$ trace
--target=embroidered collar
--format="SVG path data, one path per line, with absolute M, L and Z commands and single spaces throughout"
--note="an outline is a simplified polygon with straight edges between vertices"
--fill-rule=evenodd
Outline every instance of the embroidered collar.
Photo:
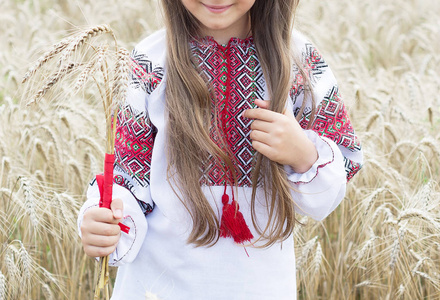
M 215 49 L 226 49 L 227 47 L 236 46 L 243 48 L 247 48 L 251 46 L 253 46 L 253 38 L 254 37 L 250 36 L 244 39 L 239 38 L 235 37 L 230 38 L 230 39 L 227 44 L 220 44 L 211 36 L 206 36 L 204 37 L 196 37 L 191 39 L 191 45 L 194 46 L 202 48 L 207 48 L 212 47 Z

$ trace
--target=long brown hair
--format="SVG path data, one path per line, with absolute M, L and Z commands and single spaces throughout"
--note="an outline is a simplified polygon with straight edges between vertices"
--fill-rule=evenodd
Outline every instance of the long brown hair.
M 190 49 L 191 38 L 199 36 L 199 22 L 190 14 L 179 0 L 162 0 L 167 31 L 167 62 L 166 105 L 168 112 L 168 126 L 167 130 L 168 146 L 168 179 L 173 182 L 172 187 L 178 189 L 181 196 L 174 190 L 192 217 L 193 225 L 188 241 L 198 246 L 214 244 L 218 240 L 219 221 L 217 215 L 208 202 L 201 189 L 200 180 L 202 176 L 201 167 L 210 155 L 224 163 L 225 168 L 234 169 L 233 164 L 225 148 L 213 142 L 209 134 L 211 123 L 211 94 L 209 86 L 195 66 Z M 292 82 L 292 51 L 291 38 L 294 15 L 299 0 L 256 0 L 250 11 L 251 28 L 256 49 L 266 80 L 271 101 L 270 109 L 276 112 L 283 112 Z M 252 180 L 251 214 L 253 224 L 261 238 L 265 240 L 264 246 L 269 246 L 276 242 L 287 239 L 293 231 L 295 223 L 294 203 L 291 194 L 291 187 L 287 179 L 283 166 L 257 153 L 254 161 L 255 165 Z M 259 227 L 255 211 L 257 186 L 265 192 L 268 221 L 264 229 Z M 297 64 L 304 78 L 308 82 L 303 69 Z M 170 173 L 173 169 L 177 174 Z

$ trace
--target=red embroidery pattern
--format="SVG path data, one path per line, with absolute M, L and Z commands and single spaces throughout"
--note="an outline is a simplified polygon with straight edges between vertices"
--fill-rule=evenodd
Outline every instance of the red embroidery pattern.
M 132 177 L 139 185 L 144 187 L 149 184 L 150 174 L 151 158 L 156 130 L 152 125 L 146 112 L 135 112 L 131 106 L 127 105 L 120 110 L 118 115 L 115 144 L 115 169 L 119 169 Z
M 225 135 L 235 168 L 237 178 L 236 185 L 241 186 L 251 186 L 252 161 L 255 151 L 252 146 L 249 136 L 250 130 L 250 120 L 241 116 L 244 110 L 255 107 L 254 99 L 264 99 L 264 88 L 265 84 L 260 64 L 257 58 L 252 38 L 244 40 L 236 39 L 231 39 L 226 47 L 217 44 L 213 39 L 209 37 L 199 41 L 193 41 L 191 48 L 202 74 L 211 85 L 213 89 L 215 98 L 212 102 L 212 111 L 217 113 L 219 131 L 215 130 L 216 124 L 212 123 L 210 133 L 211 139 L 221 147 L 221 139 L 218 135 L 218 132 Z M 223 165 L 211 156 L 202 168 L 204 176 L 200 182 L 205 185 L 224 185 L 229 176 L 225 173 Z
M 131 86 L 135 88 L 142 88 L 147 94 L 151 94 L 152 92 L 162 80 L 164 69 L 160 66 L 153 67 L 152 61 L 148 59 L 147 55 L 142 53 L 137 52 L 135 48 L 131 55 L 131 65 L 132 71 Z
M 320 103 L 317 109 L 317 113 L 311 127 L 315 132 L 332 140 L 337 144 L 346 148 L 353 152 L 360 151 L 361 147 L 360 143 L 354 131 L 346 109 L 340 97 L 339 91 L 337 86 L 333 86 L 329 91 L 327 95 Z M 304 66 L 312 84 L 315 84 L 326 71 L 328 66 L 316 48 L 311 44 L 306 44 L 303 56 Z M 290 96 L 294 104 L 304 96 L 304 79 L 296 69 L 296 75 L 290 92 Z M 348 182 L 360 169 L 362 165 L 355 162 L 345 157 L 344 158 Z M 310 119 L 311 106 L 306 106 L 299 124 L 305 129 Z M 299 112 L 299 107 L 294 112 L 296 116 Z
M 150 175 L 151 159 L 156 129 L 152 124 L 146 111 L 137 112 L 129 104 L 125 104 L 120 110 L 118 114 L 115 144 L 115 169 L 127 174 L 138 184 L 143 187 L 149 185 Z M 150 94 L 157 86 L 161 81 L 163 77 L 163 68 L 160 66 L 153 68 L 153 64 L 148 58 L 146 54 L 140 53 L 135 50 L 132 51 L 131 59 L 132 74 L 130 84 L 131 88 L 137 89 L 142 88 L 146 94 Z M 118 177 L 119 184 L 127 182 Z M 132 185 L 128 190 L 132 191 Z

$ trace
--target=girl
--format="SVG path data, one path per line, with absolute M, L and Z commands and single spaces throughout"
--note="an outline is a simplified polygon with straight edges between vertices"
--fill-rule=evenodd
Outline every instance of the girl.
M 147 292 L 156 294 L 161 299 L 295 299 L 296 292 L 293 232 L 296 212 L 321 220 L 337 207 L 344 196 L 346 182 L 360 169 L 362 157 L 359 144 L 339 95 L 334 76 L 316 49 L 298 32 L 292 31 L 293 17 L 299 0 L 162 0 L 167 28 L 143 40 L 132 52 L 133 69 L 128 97 L 118 116 L 115 152 L 116 156 L 112 211 L 98 208 L 99 190 L 96 181 L 92 182 L 78 220 L 85 252 L 91 256 L 111 255 L 111 264 L 119 267 L 112 299 L 144 299 Z M 118 221 L 129 227 L 128 233 L 119 230 Z

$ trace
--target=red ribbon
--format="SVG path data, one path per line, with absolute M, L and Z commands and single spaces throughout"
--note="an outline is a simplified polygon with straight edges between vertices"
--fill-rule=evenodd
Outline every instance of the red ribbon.
M 104 165 L 103 186 L 101 190 L 100 188 L 101 197 L 99 205 L 100 207 L 104 207 L 110 209 L 112 200 L 112 196 L 113 176 L 113 169 L 115 158 L 114 154 L 107 154 L 106 152 L 105 156 Z
M 97 184 L 100 192 L 100 196 L 99 207 L 103 207 L 106 208 L 111 209 L 112 196 L 113 178 L 113 169 L 115 158 L 114 154 L 107 154 L 106 152 L 104 163 L 104 174 L 100 174 L 96 175 Z M 128 234 L 130 229 L 131 228 L 121 223 L 118 223 L 122 231 Z

